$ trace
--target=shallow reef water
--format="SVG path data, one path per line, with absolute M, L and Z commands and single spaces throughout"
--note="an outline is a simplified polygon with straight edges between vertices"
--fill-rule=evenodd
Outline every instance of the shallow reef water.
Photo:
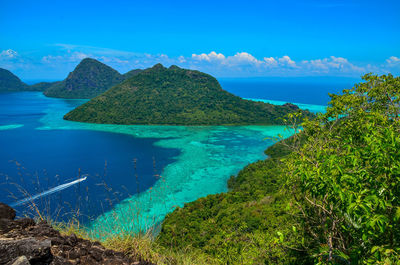
M 19 128 L 25 126 L 22 124 L 8 124 L 6 125 L 0 125 L 0 130 L 10 130 Z

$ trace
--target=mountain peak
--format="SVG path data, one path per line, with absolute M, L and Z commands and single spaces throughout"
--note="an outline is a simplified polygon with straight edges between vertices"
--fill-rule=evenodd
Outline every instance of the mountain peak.
M 151 69 L 156 70 L 160 70 L 167 69 L 160 63 L 158 63 L 154 65 Z
M 73 72 L 71 72 L 65 80 L 50 87 L 45 91 L 45 95 L 50 97 L 69 98 L 92 98 L 99 95 L 115 85 L 121 82 L 125 79 L 119 72 L 107 65 L 93 58 L 85 58 L 77 65 Z
M 177 70 L 181 69 L 181 68 L 175 65 L 172 65 L 167 69 L 172 70 Z

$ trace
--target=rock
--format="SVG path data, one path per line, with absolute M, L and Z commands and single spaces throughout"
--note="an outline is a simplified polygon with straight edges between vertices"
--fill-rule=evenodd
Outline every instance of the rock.
M 29 261 L 26 256 L 21 256 L 17 258 L 12 264 L 13 265 L 30 265 Z
M 0 265 L 26 265 L 30 264 L 37 265 L 52 265 L 85 264 L 89 265 L 102 264 L 114 264 L 123 265 L 127 264 L 152 265 L 148 262 L 134 260 L 124 253 L 104 248 L 99 242 L 86 240 L 78 237 L 74 234 L 67 236 L 63 236 L 44 221 L 36 223 L 31 218 L 23 218 L 15 220 L 15 211 L 10 207 L 4 204 L 0 204 L 0 213 L 3 218 L 0 219 Z
M 16 213 L 14 209 L 9 206 L 5 204 L 0 202 L 0 219 L 5 219 L 14 220 Z
M 50 248 L 51 248 L 51 244 L 50 240 L 40 240 L 33 238 L 27 238 L 23 239 L 0 239 L 0 264 L 5 264 L 21 256 L 25 256 L 31 264 L 50 264 L 53 258 Z
M 77 238 L 75 234 L 73 234 L 67 237 L 66 238 L 66 243 L 71 246 L 73 246 L 78 242 Z
M 36 223 L 35 223 L 33 219 L 29 218 L 22 218 L 20 219 L 19 219 L 15 221 L 15 225 L 19 226 L 20 228 L 24 229 L 31 226 L 35 226 Z

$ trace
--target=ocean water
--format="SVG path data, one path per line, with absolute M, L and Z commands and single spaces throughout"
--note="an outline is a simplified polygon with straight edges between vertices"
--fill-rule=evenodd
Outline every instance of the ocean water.
M 325 106 L 330 100 L 329 93 L 341 93 L 345 89 L 349 89 L 353 87 L 355 83 L 361 82 L 359 78 L 335 77 L 314 77 L 280 78 L 277 77 L 273 78 L 269 78 L 225 79 L 220 79 L 221 86 L 228 91 L 243 98 L 253 98 L 271 100 L 275 101 L 303 103 L 304 104 L 321 105 Z
M 50 210 L 52 214 L 57 213 L 62 216 L 68 216 L 81 205 L 80 215 L 92 217 L 86 223 L 89 231 L 99 237 L 122 230 L 131 231 L 143 231 L 161 222 L 167 214 L 176 208 L 204 196 L 227 191 L 227 179 L 248 164 L 267 157 L 263 152 L 266 148 L 276 142 L 278 136 L 288 137 L 294 133 L 284 126 L 138 126 L 89 124 L 62 120 L 63 115 L 85 101 L 47 98 L 40 93 L 0 93 L 0 182 L 4 191 L 0 196 L 1 201 L 17 203 L 24 198 L 23 194 L 13 197 L 5 194 L 5 190 L 19 192 L 9 187 L 15 184 L 22 185 L 32 195 L 39 195 L 35 202 L 42 200 L 51 208 L 60 203 L 69 204 L 58 211 Z M 315 112 L 324 111 L 324 106 L 312 104 L 303 104 L 300 106 Z M 248 96 L 255 100 L 270 100 L 261 92 L 259 96 Z M 283 99 L 278 102 L 274 98 L 272 103 L 279 104 L 299 101 Z M 90 207 L 82 207 L 87 201 Z M 24 210 L 24 204 L 16 208 Z M 38 179 L 42 186 L 37 188 Z M 136 169 L 133 161 L 136 157 Z
M 46 110 L 51 109 L 64 111 L 73 108 L 85 101 L 78 100 L 67 100 L 46 98 L 41 93 L 33 92 L 21 93 L 0 93 L 0 201 L 13 205 L 28 196 L 33 196 L 57 187 L 57 192 L 38 197 L 34 202 L 41 211 L 57 220 L 67 220 L 79 209 L 82 216 L 81 220 L 87 221 L 111 209 L 112 205 L 138 192 L 142 192 L 153 186 L 157 179 L 155 175 L 159 174 L 166 165 L 175 161 L 175 157 L 179 154 L 179 149 L 157 147 L 153 144 L 158 140 L 153 138 L 138 139 L 126 134 L 119 134 L 101 131 L 83 130 L 37 130 L 43 124 L 39 121 L 47 115 Z M 16 207 L 20 214 L 32 204 L 28 202 Z M 67 184 L 86 176 L 86 180 L 69 186 Z M 136 170 L 133 160 L 136 159 Z

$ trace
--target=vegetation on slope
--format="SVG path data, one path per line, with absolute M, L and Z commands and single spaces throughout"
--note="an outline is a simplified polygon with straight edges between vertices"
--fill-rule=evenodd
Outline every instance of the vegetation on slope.
M 126 80 L 142 72 L 144 70 L 140 69 L 134 69 L 122 75 L 124 80 Z
M 49 87 L 44 93 L 47 97 L 70 98 L 92 98 L 104 92 L 108 89 L 124 80 L 124 77 L 118 72 L 112 68 L 94 59 L 88 58 L 84 58 L 78 65 L 68 76 L 65 80 L 56 83 Z
M 289 210 L 293 197 L 282 189 L 285 183 L 283 168 L 279 156 L 274 156 L 269 159 L 250 164 L 229 180 L 229 192 L 209 196 L 187 204 L 183 208 L 179 208 L 167 216 L 162 226 L 158 241 L 161 245 L 177 250 L 190 247 L 203 252 L 218 259 L 221 264 L 271 264 L 292 263 L 300 264 L 306 261 L 305 253 L 293 251 L 301 247 L 301 236 L 294 232 L 299 228 L 293 216 L 297 211 Z M 281 243 L 283 235 L 285 236 L 285 245 Z
M 30 90 L 37 91 L 44 91 L 51 87 L 51 86 L 56 85 L 62 81 L 57 81 L 55 82 L 42 82 L 34 84 L 30 86 Z
M 177 209 L 166 217 L 158 241 L 162 245 L 177 249 L 190 247 L 218 259 L 221 264 L 316 264 L 397 264 L 400 259 L 400 107 L 400 77 L 366 75 L 363 82 L 348 90 L 344 90 L 342 95 L 331 95 L 332 100 L 326 114 L 320 115 L 315 120 L 302 122 L 301 134 L 278 144 L 266 151 L 272 158 L 251 164 L 229 181 L 230 192 L 208 196 Z M 297 115 L 290 114 L 291 118 L 298 119 Z
M 326 114 L 315 120 L 305 122 L 303 133 L 308 137 L 302 148 L 298 149 L 289 156 L 286 163 L 288 179 L 292 186 L 301 191 L 297 196 L 299 206 L 303 214 L 300 227 L 310 235 L 310 245 L 315 246 L 309 250 L 320 262 L 363 264 L 398 264 L 400 257 L 400 116 L 400 77 L 395 78 L 391 75 L 385 76 L 366 75 L 363 82 L 348 90 L 344 90 L 342 95 L 331 95 L 332 100 Z
M 22 91 L 31 90 L 29 86 L 21 81 L 18 77 L 9 71 L 5 69 L 0 68 L 0 92 L 2 91 L 6 91 L 10 92 L 15 91 Z
M 254 102 L 242 99 L 222 89 L 216 79 L 209 75 L 196 71 L 182 69 L 176 66 L 166 68 L 159 64 L 142 72 L 109 90 L 103 94 L 82 105 L 65 115 L 64 119 L 84 122 L 116 124 L 158 124 L 181 125 L 215 125 L 254 124 L 283 124 L 280 118 L 288 113 L 298 111 L 297 107 L 293 105 L 277 106 L 259 102 Z

